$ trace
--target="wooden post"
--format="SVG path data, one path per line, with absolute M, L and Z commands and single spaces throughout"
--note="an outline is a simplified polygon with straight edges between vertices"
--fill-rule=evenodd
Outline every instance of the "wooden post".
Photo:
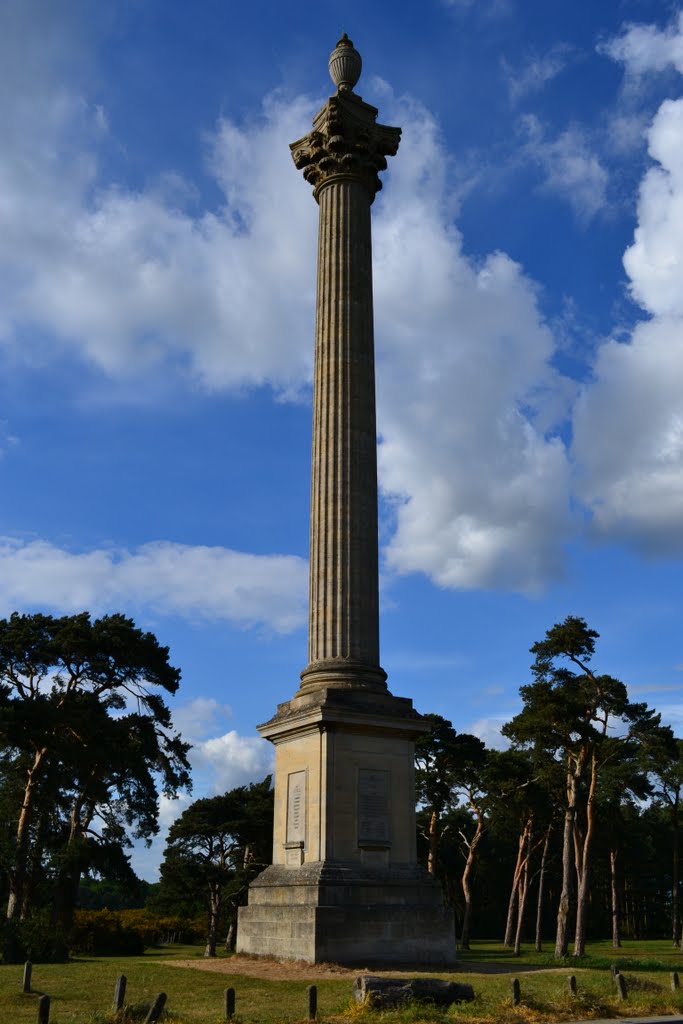
M 116 1011 L 121 1010 L 124 1004 L 127 981 L 126 975 L 121 975 L 117 977 L 115 985 L 113 1006 L 113 1010 Z
M 317 989 L 316 985 L 311 985 L 307 987 L 308 999 L 308 1020 L 317 1020 Z
M 26 961 L 24 966 L 23 979 L 23 993 L 31 993 L 31 986 L 32 964 L 30 961 Z
M 673 992 L 679 989 L 680 985 L 678 972 L 671 972 L 671 988 Z
M 156 1024 L 167 999 L 167 995 L 161 991 L 156 997 L 143 1024 Z
M 521 998 L 520 982 L 517 978 L 513 978 L 511 982 L 511 993 L 512 1005 L 515 1006 L 519 1005 Z
M 50 1004 L 50 999 L 49 995 L 45 994 L 40 997 L 38 1005 L 38 1019 L 37 1017 L 38 1024 L 49 1024 Z
M 625 979 L 623 975 L 617 972 L 615 979 L 618 995 L 620 1000 L 625 1001 L 627 998 L 627 988 Z
M 229 1020 L 234 1017 L 235 1011 L 235 988 L 226 988 L 224 994 L 225 1018 Z
M 576 995 L 577 989 L 577 985 L 576 978 L 573 974 L 568 977 L 568 986 L 570 995 Z

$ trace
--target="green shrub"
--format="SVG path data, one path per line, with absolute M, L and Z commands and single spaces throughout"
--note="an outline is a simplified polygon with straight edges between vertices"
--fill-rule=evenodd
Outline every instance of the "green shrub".
M 172 935 L 185 942 L 201 940 L 204 936 L 204 922 L 189 922 L 176 918 L 158 916 L 144 909 L 130 909 L 115 911 L 105 910 L 78 910 L 75 914 L 70 946 L 71 951 L 76 954 L 109 956 L 120 955 L 137 955 L 143 952 L 146 946 L 155 946 L 169 941 Z
M 15 924 L 17 940 L 17 958 L 19 962 L 29 960 L 34 963 L 54 962 L 55 958 L 55 950 L 66 948 L 64 943 L 59 941 L 60 935 L 51 919 L 51 913 L 49 909 L 35 910 L 31 915 Z M 63 959 L 62 955 L 57 959 Z
M 125 925 L 121 918 L 121 913 L 107 910 L 93 911 L 78 910 L 75 914 L 70 946 L 72 953 L 104 956 L 131 955 L 138 955 L 144 952 L 145 942 L 139 931 L 133 927 Z

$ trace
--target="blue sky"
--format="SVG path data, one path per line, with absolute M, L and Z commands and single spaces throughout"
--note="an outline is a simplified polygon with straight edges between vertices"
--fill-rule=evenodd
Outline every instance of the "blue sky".
M 331 91 L 327 56 L 344 30 L 362 53 L 365 69 L 356 90 L 404 133 L 373 210 L 381 516 L 382 659 L 392 691 L 497 745 L 499 726 L 519 709 L 518 687 L 529 680 L 529 646 L 567 614 L 582 615 L 601 635 L 595 665 L 627 682 L 633 697 L 650 701 L 683 736 L 683 597 L 683 20 L 675 3 L 434 0 L 332 4 L 158 0 L 4 0 L 0 19 L 0 611 L 125 611 L 167 643 L 184 679 L 173 705 L 175 720 L 192 744 L 196 797 L 262 778 L 271 765 L 271 748 L 254 729 L 295 692 L 306 657 L 306 566 L 317 207 L 288 153 Z M 162 842 L 133 856 L 135 869 L 153 880 Z M 187 801 L 161 807 L 166 825 Z

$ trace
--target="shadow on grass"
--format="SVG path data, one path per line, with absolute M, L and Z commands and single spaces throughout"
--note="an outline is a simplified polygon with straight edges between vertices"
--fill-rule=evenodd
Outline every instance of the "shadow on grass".
M 560 970 L 577 965 L 561 963 L 543 964 L 530 964 L 522 958 L 500 957 L 506 962 L 499 962 L 468 960 L 459 961 L 454 970 L 461 973 L 500 974 L 530 973 L 540 971 L 547 971 L 554 968 Z

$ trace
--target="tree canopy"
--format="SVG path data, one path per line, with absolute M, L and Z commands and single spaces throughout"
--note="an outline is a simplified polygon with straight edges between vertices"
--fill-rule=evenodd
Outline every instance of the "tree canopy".
M 270 775 L 261 782 L 236 788 L 216 797 L 199 799 L 191 804 L 171 826 L 161 869 L 161 884 L 157 902 L 177 899 L 181 892 L 184 900 L 193 898 L 204 905 L 207 915 L 207 938 L 205 956 L 215 957 L 220 925 L 236 926 L 236 908 L 245 901 L 248 884 L 257 872 L 270 863 L 272 852 L 273 820 L 273 794 Z
M 76 616 L 14 615 L 0 622 L 0 806 L 13 824 L 12 840 L 3 846 L 3 867 L 8 891 L 4 951 L 6 960 L 21 956 L 20 926 L 41 904 L 50 903 L 56 955 L 63 953 L 82 871 L 107 863 L 125 873 L 127 866 L 122 850 L 135 838 L 149 840 L 158 830 L 158 790 L 170 796 L 190 786 L 188 746 L 173 730 L 170 711 L 162 695 L 176 693 L 181 672 L 169 663 L 169 650 L 123 615 L 110 615 L 94 620 L 85 612 Z
M 609 675 L 595 673 L 590 665 L 599 635 L 582 618 L 570 616 L 548 630 L 544 639 L 534 644 L 530 651 L 536 656 L 531 668 L 535 681 L 520 688 L 523 710 L 502 728 L 503 734 L 520 747 L 533 748 L 538 758 L 549 757 L 562 763 L 565 777 L 562 890 L 557 917 L 556 956 L 566 956 L 568 941 L 567 925 L 576 882 L 574 955 L 584 955 L 597 801 L 606 773 L 620 772 L 625 779 L 633 740 L 642 743 L 656 734 L 664 741 L 671 740 L 670 730 L 661 728 L 661 716 L 645 704 L 630 701 L 625 683 Z

